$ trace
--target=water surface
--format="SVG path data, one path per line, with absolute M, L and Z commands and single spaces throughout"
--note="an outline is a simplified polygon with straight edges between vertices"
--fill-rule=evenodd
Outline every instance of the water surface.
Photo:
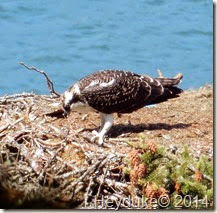
M 133 71 L 140 74 L 145 73 L 152 76 L 158 76 L 156 71 L 159 67 L 165 76 L 171 77 L 180 72 L 185 75 L 181 85 L 182 89 L 197 88 L 207 83 L 212 83 L 213 71 L 213 29 L 212 24 L 213 18 L 212 7 L 212 1 L 204 0 L 184 0 L 180 1 L 168 0 L 109 0 L 105 1 L 93 0 L 72 1 L 72 0 L 57 1 L 45 0 L 30 1 L 22 0 L 0 0 L 0 24 L 1 28 L 0 37 L 0 95 L 34 91 L 40 94 L 48 94 L 46 83 L 40 74 L 31 72 L 20 66 L 17 62 L 22 61 L 37 68 L 45 70 L 54 82 L 56 90 L 61 93 L 73 83 L 82 77 L 100 69 L 123 69 Z

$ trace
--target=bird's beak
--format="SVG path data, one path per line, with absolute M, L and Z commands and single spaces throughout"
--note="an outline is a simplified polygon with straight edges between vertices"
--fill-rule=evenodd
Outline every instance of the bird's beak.
M 70 104 L 68 103 L 67 105 L 65 102 L 65 98 L 64 94 L 62 95 L 61 96 L 62 108 L 63 112 L 63 116 L 66 117 L 67 117 L 70 111 Z
M 69 114 L 70 110 L 70 104 L 65 105 L 67 106 L 63 106 L 63 107 L 64 114 L 63 114 L 66 118 Z

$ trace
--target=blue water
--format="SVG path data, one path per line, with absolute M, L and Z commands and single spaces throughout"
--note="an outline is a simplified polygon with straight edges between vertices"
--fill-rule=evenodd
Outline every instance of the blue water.
M 39 94 L 49 94 L 46 84 L 42 75 L 27 70 L 19 65 L 18 60 L 46 71 L 54 83 L 56 91 L 61 93 L 73 83 L 86 75 L 102 69 L 123 69 L 133 71 L 140 74 L 145 73 L 152 76 L 158 76 L 156 71 L 159 67 L 167 78 L 181 72 L 185 75 L 181 85 L 182 89 L 196 88 L 213 81 L 213 8 L 212 1 L 206 0 L 101 0 L 64 0 L 60 1 L 42 0 L 0 0 L 0 95 L 32 91 Z

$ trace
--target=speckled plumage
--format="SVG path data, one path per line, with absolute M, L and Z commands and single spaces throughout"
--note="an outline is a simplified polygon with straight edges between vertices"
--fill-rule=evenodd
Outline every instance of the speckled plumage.
M 104 71 L 99 71 L 83 78 L 76 83 L 67 90 L 64 94 L 64 108 L 69 110 L 69 108 L 72 110 L 76 108 L 77 109 L 80 107 L 83 111 L 85 107 L 96 111 L 100 112 L 102 116 L 108 115 L 114 113 L 130 113 L 138 109 L 147 105 L 160 102 L 165 101 L 169 98 L 176 97 L 182 90 L 175 86 L 180 82 L 182 76 L 179 76 L 179 78 L 154 78 L 144 75 L 139 75 L 135 73 L 127 71 L 121 70 L 102 70 Z M 103 134 L 99 136 L 102 138 L 111 126 L 110 123 L 108 126 L 105 121 L 102 125 L 107 126 L 106 132 L 102 127 Z M 112 117 L 108 117 L 108 121 L 109 120 L 113 122 Z M 106 120 L 103 117 L 102 120 Z
M 129 113 L 138 109 L 150 103 L 164 92 L 164 89 L 159 80 L 143 75 L 139 75 L 131 72 L 118 70 L 107 70 L 103 71 L 100 71 L 88 76 L 84 77 L 74 85 L 67 90 L 75 93 L 74 102 L 80 101 L 86 103 L 90 106 L 96 110 L 101 112 L 110 114 L 115 112 L 122 113 Z M 77 94 L 75 90 L 75 86 L 79 88 L 81 94 Z

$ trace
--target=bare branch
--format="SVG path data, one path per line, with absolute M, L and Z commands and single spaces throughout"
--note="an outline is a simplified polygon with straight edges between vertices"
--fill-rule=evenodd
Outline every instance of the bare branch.
M 3 102 L 9 99 L 15 99 L 16 100 L 18 98 L 20 98 L 32 97 L 36 96 L 32 93 L 27 93 L 23 92 L 25 93 L 20 94 L 6 95 L 2 97 L 0 97 L 0 102 Z
M 94 185 L 93 177 L 91 175 L 89 182 L 86 192 L 84 196 L 84 203 L 87 204 L 90 196 L 92 193 L 91 187 Z
M 105 170 L 100 179 L 100 182 L 96 196 L 96 199 L 97 201 L 100 194 L 102 187 L 103 184 L 104 186 L 105 178 L 105 177 L 107 173 L 108 169 L 106 166 Z
M 55 91 L 54 88 L 53 83 L 49 78 L 45 72 L 46 71 L 40 70 L 32 66 L 29 66 L 25 64 L 22 62 L 18 62 L 19 64 L 23 66 L 29 70 L 33 70 L 43 75 L 44 75 L 44 76 L 46 79 L 47 84 L 49 91 L 50 92 L 52 96 L 56 97 L 60 97 L 60 94 Z

